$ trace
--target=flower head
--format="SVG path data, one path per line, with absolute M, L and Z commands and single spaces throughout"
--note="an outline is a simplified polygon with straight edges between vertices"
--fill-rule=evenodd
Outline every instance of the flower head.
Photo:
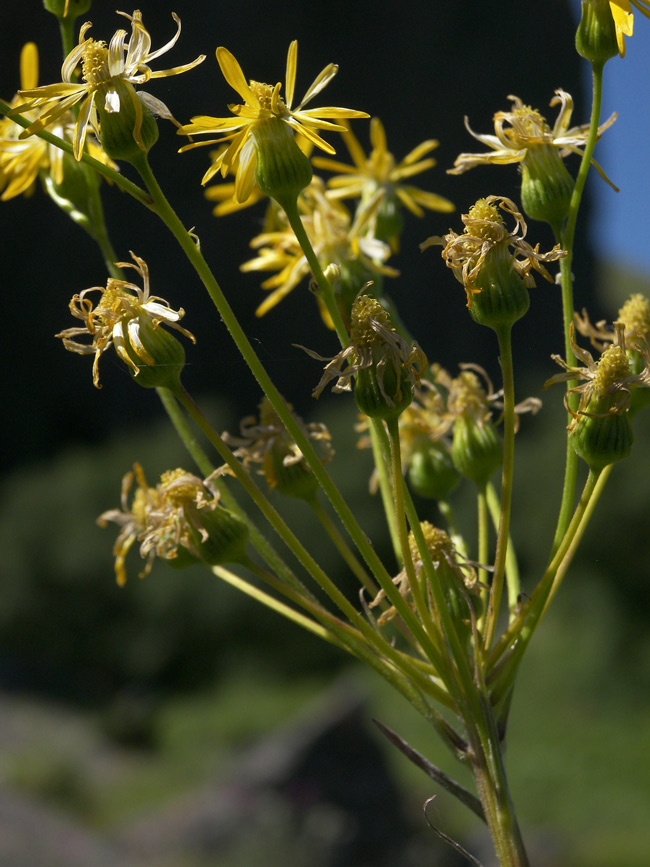
M 3 191 L 0 199 L 5 201 L 22 194 L 29 194 L 41 172 L 48 173 L 55 187 L 61 185 L 64 175 L 65 152 L 37 137 L 21 138 L 24 129 L 7 116 L 0 119 L 0 187 Z M 38 51 L 35 43 L 28 43 L 22 48 L 20 62 L 21 86 L 22 91 L 37 87 L 38 81 Z M 66 111 L 52 128 L 52 133 L 71 142 L 74 134 L 74 119 L 71 112 Z M 88 142 L 88 151 L 91 156 L 110 166 L 115 166 L 92 137 Z M 37 122 L 43 109 L 36 108 L 24 113 L 27 120 Z M 10 103 L 12 109 L 22 106 L 23 99 L 17 94 Z
M 580 379 L 580 384 L 567 390 L 564 397 L 565 406 L 572 416 L 568 429 L 572 432 L 576 431 L 582 417 L 593 418 L 605 418 L 609 416 L 626 414 L 632 400 L 632 389 L 639 387 L 650 387 L 650 351 L 647 343 L 636 345 L 643 359 L 643 368 L 636 373 L 632 372 L 626 350 L 625 326 L 620 322 L 614 322 L 615 338 L 596 361 L 590 353 L 575 343 L 573 325 L 571 329 L 571 342 L 574 353 L 584 366 L 569 366 L 558 354 L 551 357 L 565 370 L 549 379 L 544 385 L 545 389 L 556 383 Z M 576 410 L 572 408 L 570 397 L 573 393 L 580 396 Z
M 174 366 L 174 359 L 168 357 L 172 352 L 168 340 L 180 343 L 166 333 L 167 341 L 158 339 L 166 332 L 158 327 L 163 323 L 179 331 L 195 343 L 194 335 L 177 324 L 184 315 L 184 310 L 173 311 L 164 299 L 149 294 L 149 273 L 147 263 L 131 252 L 134 263 L 116 262 L 118 268 L 133 268 L 143 280 L 143 288 L 123 280 L 109 278 L 105 287 L 92 287 L 74 295 L 69 305 L 72 315 L 84 322 L 84 326 L 66 329 L 55 336 L 62 338 L 66 349 L 81 354 L 94 354 L 93 371 L 93 384 L 99 388 L 98 362 L 101 355 L 113 344 L 118 355 L 127 365 L 135 377 L 146 375 L 147 368 Z M 96 304 L 91 301 L 89 295 L 99 291 L 100 297 Z M 89 343 L 78 342 L 78 337 L 91 338 Z
M 217 134 L 219 138 L 183 146 L 182 151 L 202 145 L 211 145 L 228 142 L 228 146 L 217 157 L 202 179 L 204 185 L 219 171 L 223 177 L 236 168 L 235 199 L 241 203 L 246 201 L 254 190 L 257 156 L 256 131 L 270 120 L 282 121 L 293 131 L 331 155 L 336 151 L 319 134 L 320 130 L 344 131 L 344 127 L 327 119 L 363 118 L 369 116 L 364 112 L 338 107 L 304 108 L 332 80 L 339 68 L 334 64 L 327 65 L 316 78 L 297 107 L 292 109 L 296 76 L 297 40 L 290 44 L 287 56 L 285 97 L 280 96 L 281 82 L 273 86 L 252 80 L 247 81 L 237 59 L 224 47 L 217 48 L 216 56 L 225 79 L 244 101 L 243 104 L 228 106 L 234 117 L 222 118 L 207 116 L 197 116 L 177 131 L 182 135 Z
M 382 200 L 376 219 L 386 221 L 388 234 L 376 232 L 376 236 L 389 241 L 394 248 L 398 240 L 394 231 L 399 220 L 395 212 L 401 204 L 418 217 L 424 216 L 423 208 L 443 212 L 452 212 L 455 206 L 448 200 L 436 194 L 422 190 L 404 181 L 436 165 L 436 160 L 427 155 L 439 145 L 438 140 L 427 140 L 416 147 L 398 163 L 388 149 L 384 128 L 379 118 L 373 117 L 370 123 L 370 137 L 372 148 L 369 157 L 365 154 L 356 137 L 348 127 L 341 133 L 353 162 L 351 166 L 341 162 L 319 157 L 313 159 L 314 166 L 339 173 L 328 180 L 328 197 L 334 199 L 361 198 L 361 206 L 380 191 Z
M 180 468 L 163 473 L 156 488 L 149 487 L 141 466 L 136 463 L 133 471 L 126 474 L 122 483 L 121 510 L 109 510 L 98 517 L 98 524 L 103 527 L 110 521 L 122 526 L 114 547 L 116 578 L 121 587 L 126 581 L 124 562 L 129 550 L 136 541 L 140 543 L 140 556 L 147 561 L 139 577 L 146 577 L 156 556 L 183 566 L 201 559 L 211 564 L 236 561 L 243 555 L 248 537 L 247 527 L 240 519 L 219 505 L 219 491 L 194 475 Z M 135 479 L 137 487 L 129 506 L 129 496 Z
M 259 406 L 259 416 L 248 416 L 239 423 L 241 436 L 237 437 L 224 433 L 224 439 L 231 445 L 237 446 L 235 456 L 239 458 L 247 469 L 256 464 L 261 466 L 260 473 L 265 477 L 270 490 L 276 489 L 284 495 L 308 498 L 315 496 L 318 484 L 302 453 L 268 399 L 264 397 Z M 307 436 L 320 452 L 320 459 L 324 465 L 333 457 L 330 433 L 324 424 L 315 422 L 305 423 L 294 413 L 294 418 Z
M 396 276 L 399 272 L 384 264 L 391 252 L 388 245 L 374 238 L 371 233 L 372 212 L 367 209 L 353 219 L 343 203 L 327 199 L 321 180 L 315 178 L 299 197 L 298 204 L 303 224 L 321 267 L 338 266 L 338 283 L 352 281 L 352 297 L 356 296 L 364 284 L 383 275 Z M 272 291 L 255 313 L 260 317 L 275 306 L 312 272 L 303 251 L 283 211 L 274 212 L 271 226 L 251 241 L 251 247 L 257 250 L 257 256 L 240 266 L 242 271 L 271 271 L 276 272 L 261 284 L 263 289 Z
M 127 31 L 118 30 L 108 44 L 85 36 L 92 24 L 87 21 L 80 29 L 78 44 L 66 57 L 61 69 L 62 83 L 29 88 L 20 91 L 20 96 L 28 99 L 15 109 L 16 113 L 24 113 L 36 109 L 40 109 L 38 118 L 20 135 L 21 139 L 47 128 L 52 128 L 69 109 L 80 103 L 73 138 L 74 156 L 78 161 L 81 157 L 89 125 L 99 136 L 100 132 L 98 108 L 109 114 L 120 113 L 123 96 L 128 95 L 135 117 L 132 135 L 139 148 L 146 150 L 142 139 L 143 105 L 153 113 L 169 119 L 174 119 L 164 103 L 143 91 L 136 93 L 134 85 L 140 85 L 152 79 L 178 74 L 193 68 L 205 59 L 204 54 L 188 64 L 154 72 L 148 64 L 174 46 L 180 34 L 180 19 L 172 12 L 172 16 L 177 25 L 177 32 L 167 44 L 155 51 L 151 51 L 151 37 L 143 25 L 141 11 L 135 10 L 132 16 L 122 12 L 117 12 L 131 22 L 131 37 L 126 43 Z M 81 82 L 74 81 L 75 70 L 81 63 Z
M 539 253 L 539 244 L 534 248 L 524 240 L 527 230 L 525 219 L 510 199 L 493 195 L 477 201 L 467 214 L 460 215 L 465 227 L 462 235 L 451 231 L 443 237 L 431 237 L 421 244 L 421 250 L 438 243 L 443 245 L 442 257 L 456 278 L 465 287 L 468 308 L 472 307 L 473 295 L 484 291 L 477 284 L 477 280 L 489 256 L 496 250 L 505 251 L 512 247 L 511 261 L 513 270 L 523 281 L 527 288 L 535 285 L 531 272 L 535 270 L 552 283 L 554 279 L 543 265 L 567 255 L 557 244 L 549 253 Z M 511 216 L 515 224 L 512 230 L 508 232 L 501 211 Z
M 461 174 L 480 164 L 505 164 L 521 162 L 539 146 L 550 146 L 558 150 L 561 158 L 573 153 L 581 154 L 589 133 L 589 124 L 569 128 L 573 107 L 573 97 L 562 89 L 558 89 L 550 103 L 550 107 L 561 106 L 552 129 L 539 111 L 524 104 L 519 97 L 511 95 L 507 97 L 512 103 L 511 111 L 497 111 L 494 116 L 495 135 L 475 133 L 470 127 L 466 116 L 465 125 L 469 133 L 481 143 L 491 148 L 492 152 L 476 154 L 462 153 L 455 159 L 454 168 L 447 170 L 451 174 Z M 612 125 L 617 117 L 614 113 L 598 130 L 599 135 Z
M 396 331 L 387 312 L 377 300 L 368 295 L 359 294 L 352 307 L 349 345 L 331 359 L 327 359 L 309 350 L 305 350 L 311 356 L 320 360 L 328 361 L 321 379 L 312 394 L 318 398 L 330 381 L 337 380 L 331 390 L 336 393 L 351 390 L 351 379 L 355 377 L 355 399 L 360 410 L 370 417 L 386 419 L 399 416 L 411 402 L 413 390 L 424 374 L 427 364 L 426 357 L 416 342 L 410 344 Z

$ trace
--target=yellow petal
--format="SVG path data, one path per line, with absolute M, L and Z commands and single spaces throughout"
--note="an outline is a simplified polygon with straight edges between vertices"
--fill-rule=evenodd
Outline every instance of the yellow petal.
M 287 56 L 286 73 L 285 81 L 286 85 L 285 93 L 286 97 L 286 106 L 290 109 L 293 101 L 296 77 L 297 59 L 297 40 L 293 40 L 289 47 Z
M 20 70 L 21 90 L 27 90 L 36 88 L 38 84 L 39 62 L 37 46 L 32 42 L 28 42 L 23 47 L 20 57 Z
M 216 56 L 223 75 L 232 88 L 238 92 L 244 101 L 257 108 L 261 107 L 259 101 L 251 89 L 238 62 L 231 52 L 224 47 L 218 47 L 216 51 Z

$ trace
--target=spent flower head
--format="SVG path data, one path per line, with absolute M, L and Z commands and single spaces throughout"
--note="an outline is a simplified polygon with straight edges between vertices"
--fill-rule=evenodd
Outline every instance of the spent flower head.
M 556 149 L 562 158 L 574 153 L 581 155 L 589 134 L 589 124 L 569 127 L 573 108 L 573 100 L 570 94 L 558 88 L 550 103 L 551 107 L 560 106 L 558 114 L 552 129 L 538 110 L 524 104 L 518 96 L 508 95 L 512 103 L 511 111 L 497 111 L 494 116 L 494 134 L 480 134 L 473 131 L 466 116 L 465 125 L 469 133 L 477 140 L 492 150 L 484 153 L 461 153 L 456 159 L 453 168 L 447 171 L 451 174 L 461 174 L 481 164 L 508 164 L 522 162 L 544 146 Z M 615 113 L 597 129 L 600 135 L 615 122 Z
M 217 48 L 216 56 L 225 79 L 243 100 L 243 104 L 233 104 L 228 106 L 234 117 L 195 116 L 177 131 L 182 135 L 218 135 L 219 138 L 184 146 L 181 151 L 204 145 L 212 145 L 227 142 L 227 147 L 219 153 L 201 181 L 204 185 L 219 171 L 224 178 L 229 172 L 236 171 L 235 198 L 241 204 L 248 199 L 255 187 L 259 143 L 257 139 L 268 126 L 268 122 L 282 122 L 292 131 L 307 139 L 327 153 L 333 154 L 336 150 L 319 135 L 320 130 L 342 131 L 346 128 L 330 120 L 368 117 L 367 113 L 340 107 L 304 108 L 326 86 L 338 72 L 338 65 L 328 64 L 316 78 L 297 107 L 293 108 L 297 57 L 297 40 L 290 44 L 287 56 L 285 97 L 280 96 L 282 85 L 280 81 L 274 86 L 253 80 L 248 81 L 235 57 L 224 47 Z
M 134 269 L 142 278 L 143 288 L 124 280 L 109 278 L 105 287 L 92 287 L 74 295 L 69 305 L 72 315 L 84 323 L 83 327 L 67 328 L 55 336 L 62 338 L 66 349 L 81 354 L 94 354 L 93 369 L 93 384 L 100 388 L 98 365 L 100 356 L 113 345 L 119 357 L 127 364 L 133 375 L 149 382 L 146 369 L 157 370 L 164 376 L 178 376 L 178 364 L 182 367 L 184 356 L 181 345 L 160 326 L 164 324 L 180 332 L 195 343 L 193 335 L 178 324 L 185 312 L 181 309 L 175 312 L 163 298 L 150 295 L 148 266 L 144 260 L 132 253 L 134 263 L 118 262 L 117 267 Z M 99 298 L 95 304 L 90 297 L 91 293 L 99 293 Z M 90 342 L 79 342 L 79 337 L 90 338 Z M 175 346 L 181 347 L 182 360 Z M 165 384 L 157 381 L 153 385 Z
M 524 240 L 527 230 L 526 222 L 514 203 L 508 198 L 491 195 L 484 199 L 479 199 L 467 214 L 460 215 L 465 227 L 463 233 L 459 235 L 452 230 L 442 237 L 433 236 L 420 245 L 423 250 L 435 244 L 443 245 L 442 257 L 456 278 L 465 287 L 468 308 L 472 307 L 474 295 L 483 291 L 477 281 L 488 258 L 493 251 L 507 252 L 514 272 L 522 279 L 525 286 L 530 287 L 535 285 L 531 271 L 535 270 L 551 283 L 553 279 L 543 264 L 553 262 L 567 254 L 557 244 L 547 253 L 540 253 L 538 244 L 534 248 Z M 514 219 L 514 228 L 508 231 L 501 212 L 505 212 Z
M 180 34 L 181 24 L 177 14 L 171 13 L 177 25 L 177 32 L 171 40 L 159 49 L 151 52 L 151 37 L 142 22 L 142 13 L 136 9 L 132 16 L 122 12 L 117 12 L 131 22 L 131 36 L 127 43 L 125 30 L 117 30 L 108 44 L 85 36 L 93 23 L 87 22 L 81 26 L 77 45 L 64 60 L 61 70 L 62 79 L 60 83 L 23 89 L 19 96 L 28 99 L 15 109 L 15 113 L 23 113 L 39 108 L 39 116 L 19 137 L 24 138 L 45 129 L 51 129 L 67 111 L 79 104 L 73 139 L 74 157 L 80 160 L 89 125 L 100 136 L 98 109 L 109 114 L 118 114 L 123 108 L 122 102 L 126 97 L 135 116 L 132 131 L 133 139 L 141 150 L 146 149 L 141 133 L 144 113 L 143 106 L 151 112 L 172 120 L 172 116 L 165 104 L 146 92 L 136 91 L 134 85 L 141 85 L 152 79 L 175 75 L 193 68 L 206 58 L 203 54 L 188 64 L 154 72 L 149 66 L 150 62 L 173 47 Z M 75 71 L 81 63 L 81 81 L 75 81 Z
M 372 117 L 370 124 L 370 139 L 372 146 L 370 154 L 366 155 L 355 135 L 346 124 L 346 131 L 341 133 L 353 161 L 353 165 L 321 157 L 313 157 L 313 163 L 316 167 L 339 173 L 328 179 L 328 197 L 334 199 L 360 198 L 362 207 L 379 192 L 383 198 L 375 218 L 380 225 L 375 234 L 383 240 L 388 240 L 395 250 L 401 228 L 399 206 L 403 206 L 418 217 L 424 216 L 423 208 L 443 212 L 452 212 L 455 206 L 448 200 L 436 194 L 422 190 L 406 182 L 410 178 L 435 166 L 437 161 L 427 154 L 438 147 L 439 141 L 431 139 L 421 143 L 398 162 L 388 149 L 385 131 L 379 117 Z
M 148 575 L 155 556 L 182 566 L 201 560 L 212 564 L 237 561 L 243 554 L 247 540 L 247 529 L 241 520 L 220 506 L 218 489 L 181 468 L 163 473 L 155 489 L 149 486 L 141 466 L 136 463 L 132 472 L 126 474 L 122 483 L 121 510 L 108 510 L 98 517 L 98 524 L 104 528 L 109 521 L 122 526 L 114 547 L 117 582 L 121 587 L 126 581 L 125 556 L 136 541 L 140 543 L 140 556 L 147 561 L 140 577 Z M 129 505 L 129 497 L 135 479 L 137 487 Z
M 643 360 L 643 367 L 636 373 L 632 372 L 626 349 L 625 325 L 621 322 L 614 322 L 614 339 L 603 351 L 596 361 L 590 353 L 575 343 L 573 324 L 571 328 L 571 342 L 574 353 L 583 366 L 568 365 L 558 354 L 550 356 L 565 370 L 549 379 L 544 385 L 545 389 L 556 383 L 579 380 L 580 384 L 568 389 L 564 397 L 565 406 L 573 418 L 567 428 L 573 433 L 577 428 L 581 417 L 598 418 L 625 414 L 629 408 L 632 400 L 632 389 L 639 387 L 650 387 L 650 351 L 647 343 L 637 344 L 636 348 Z M 579 395 L 578 407 L 573 409 L 570 395 Z
M 330 360 L 302 347 L 310 356 L 328 362 L 320 381 L 312 393 L 317 398 L 332 379 L 336 381 L 331 391 L 338 393 L 352 389 L 351 379 L 355 377 L 355 399 L 360 410 L 370 417 L 386 419 L 399 416 L 411 401 L 413 389 L 421 379 L 427 367 L 426 357 L 416 342 L 408 343 L 394 328 L 387 312 L 376 299 L 364 294 L 359 294 L 351 309 L 350 344 Z
M 309 498 L 315 494 L 318 484 L 302 453 L 266 396 L 260 402 L 258 416 L 251 415 L 240 421 L 240 438 L 224 433 L 223 438 L 230 445 L 237 447 L 234 453 L 248 470 L 252 465 L 260 465 L 260 473 L 265 476 L 270 491 L 275 489 L 285 495 Z M 304 423 L 288 406 L 307 439 L 311 440 L 319 452 L 323 464 L 329 462 L 334 454 L 329 431 L 324 424 L 316 422 Z

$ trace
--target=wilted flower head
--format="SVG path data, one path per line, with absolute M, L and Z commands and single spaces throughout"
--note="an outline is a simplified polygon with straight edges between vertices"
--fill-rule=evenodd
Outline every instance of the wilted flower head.
M 89 125 L 100 135 L 98 108 L 110 114 L 121 112 L 121 101 L 126 93 L 132 106 L 135 118 L 132 135 L 139 148 L 146 150 L 141 135 L 143 105 L 153 113 L 173 120 L 171 113 L 161 101 L 142 91 L 136 93 L 134 85 L 141 85 L 152 79 L 179 74 L 193 68 L 206 58 L 202 55 L 189 64 L 153 72 L 148 64 L 174 46 L 180 34 L 180 20 L 174 12 L 172 16 L 177 25 L 177 32 L 171 40 L 161 48 L 152 52 L 150 35 L 142 23 L 142 13 L 136 9 L 132 16 L 122 12 L 117 12 L 131 22 L 131 37 L 126 43 L 127 31 L 117 30 L 108 44 L 85 36 L 92 23 L 87 21 L 80 29 L 78 44 L 64 60 L 61 71 L 62 83 L 29 88 L 20 91 L 20 96 L 28 100 L 14 110 L 20 114 L 39 108 L 39 118 L 20 134 L 22 138 L 52 127 L 69 109 L 80 103 L 75 127 L 73 143 L 75 159 L 80 160 Z M 75 71 L 81 63 L 81 81 L 76 80 Z
M 164 299 L 149 294 L 149 270 L 144 260 L 131 253 L 135 263 L 118 262 L 117 267 L 134 269 L 143 280 L 143 289 L 125 280 L 109 278 L 105 287 L 92 287 L 73 296 L 69 306 L 73 316 L 83 321 L 84 326 L 66 329 L 55 336 L 62 338 L 66 349 L 81 354 L 94 354 L 93 371 L 93 384 L 99 388 L 98 362 L 101 355 L 114 344 L 118 356 L 127 364 L 134 376 L 141 376 L 148 366 L 153 369 L 157 365 L 169 367 L 180 362 L 171 340 L 180 347 L 177 341 L 158 326 L 164 324 L 180 332 L 195 343 L 193 335 L 177 323 L 185 315 L 183 310 L 174 311 Z M 96 292 L 101 293 L 96 305 L 91 301 L 89 295 Z M 89 343 L 78 342 L 79 337 L 91 338 Z M 162 371 L 163 375 L 174 370 Z
M 409 344 L 394 328 L 387 312 L 377 300 L 368 295 L 360 294 L 352 305 L 350 339 L 349 345 L 329 360 L 305 348 L 309 356 L 328 362 L 321 379 L 312 394 L 318 398 L 330 381 L 336 380 L 332 390 L 335 394 L 352 389 L 351 379 L 356 376 L 355 397 L 360 410 L 373 418 L 373 407 L 378 413 L 399 414 L 411 402 L 413 389 L 420 380 L 426 369 L 426 357 L 417 343 Z M 367 371 L 371 372 L 371 382 L 361 375 Z M 374 406 L 364 405 L 366 400 Z
M 554 280 L 542 263 L 554 262 L 567 254 L 557 245 L 547 253 L 539 253 L 539 244 L 534 248 L 524 240 L 527 230 L 526 222 L 514 203 L 508 198 L 491 195 L 484 199 L 479 199 L 467 214 L 460 215 L 465 227 L 462 235 L 451 231 L 442 237 L 433 236 L 420 245 L 423 250 L 435 244 L 443 245 L 442 257 L 456 278 L 465 287 L 468 308 L 472 307 L 473 295 L 483 291 L 475 283 L 490 253 L 497 248 L 504 250 L 512 249 L 511 257 L 513 270 L 523 281 L 527 288 L 535 285 L 531 271 L 536 270 L 550 282 Z M 508 232 L 501 211 L 511 216 L 515 224 L 512 230 Z
M 149 487 L 141 466 L 135 463 L 133 472 L 126 473 L 122 485 L 121 510 L 109 510 L 98 517 L 98 524 L 104 528 L 109 521 L 122 526 L 114 547 L 116 577 L 120 586 L 126 582 L 124 563 L 127 553 L 136 541 L 140 543 L 140 556 L 147 561 L 140 577 L 147 576 L 156 556 L 179 565 L 187 565 L 200 559 L 211 564 L 237 561 L 244 554 L 248 533 L 246 526 L 239 518 L 219 505 L 219 491 L 194 475 L 180 468 L 163 473 L 155 488 Z M 130 505 L 128 500 L 135 479 L 138 485 Z
M 315 493 L 318 484 L 300 449 L 291 436 L 270 402 L 265 395 L 259 406 L 259 416 L 248 416 L 241 420 L 240 427 L 241 436 L 237 437 L 224 433 L 224 438 L 229 445 L 238 447 L 234 453 L 242 462 L 247 469 L 256 464 L 260 465 L 260 473 L 265 477 L 270 490 L 277 489 L 282 494 L 299 497 Z M 324 424 L 316 422 L 305 423 L 292 411 L 295 420 L 320 454 L 322 464 L 328 463 L 334 454 L 329 431 Z
M 451 174 L 460 174 L 480 164 L 505 164 L 521 162 L 531 155 L 541 146 L 550 146 L 558 150 L 560 156 L 565 157 L 572 153 L 581 154 L 589 134 L 589 124 L 569 128 L 573 107 L 573 100 L 570 94 L 559 88 L 550 103 L 550 107 L 561 106 L 552 129 L 538 110 L 524 104 L 518 96 L 511 95 L 507 97 L 512 103 L 511 111 L 497 111 L 494 116 L 494 135 L 474 133 L 465 116 L 465 126 L 472 136 L 492 150 L 481 154 L 462 153 L 455 159 L 454 167 L 447 172 Z M 598 130 L 599 136 L 612 125 L 617 117 L 614 113 Z
M 327 86 L 339 69 L 335 64 L 328 64 L 316 78 L 297 107 L 292 109 L 296 77 L 297 43 L 295 39 L 290 45 L 287 56 L 285 97 L 280 96 L 281 81 L 274 86 L 253 80 L 247 81 L 237 59 L 224 47 L 217 48 L 216 56 L 225 79 L 244 101 L 244 104 L 228 106 L 234 117 L 222 118 L 207 116 L 194 116 L 190 123 L 181 127 L 178 132 L 187 135 L 217 134 L 219 138 L 184 146 L 181 151 L 204 145 L 211 145 L 227 142 L 228 146 L 220 152 L 202 180 L 205 185 L 219 170 L 223 177 L 236 169 L 235 197 L 238 202 L 245 202 L 254 190 L 257 159 L 256 135 L 270 121 L 281 121 L 292 131 L 310 140 L 314 145 L 332 155 L 336 151 L 319 134 L 320 130 L 343 131 L 344 127 L 325 119 L 363 118 L 369 116 L 364 112 L 336 107 L 305 109 L 306 105 Z
M 637 387 L 650 387 L 650 353 L 647 343 L 637 344 L 636 348 L 643 360 L 643 367 L 636 373 L 632 373 L 626 349 L 625 326 L 620 322 L 614 322 L 615 339 L 607 346 L 596 361 L 591 353 L 575 344 L 573 324 L 571 330 L 571 342 L 574 353 L 584 366 L 569 366 L 558 354 L 551 357 L 563 368 L 563 372 L 552 377 L 544 384 L 544 389 L 561 381 L 580 380 L 580 384 L 567 390 L 564 398 L 565 406 L 573 418 L 568 428 L 572 432 L 576 430 L 581 417 L 602 418 L 626 413 L 632 401 L 632 390 Z M 570 397 L 573 393 L 580 396 L 577 409 L 572 409 Z
M 445 588 L 449 592 L 451 585 L 455 586 L 465 598 L 469 599 L 468 593 L 474 592 L 477 587 L 477 578 L 475 569 L 460 557 L 447 533 L 426 521 L 422 521 L 421 527 L 434 568 Z M 416 576 L 419 582 L 424 573 L 424 564 L 413 533 L 409 532 L 409 547 Z M 416 609 L 411 597 L 411 589 L 406 569 L 402 569 L 393 580 L 403 598 L 409 602 L 415 612 Z M 395 607 L 391 606 L 382 613 L 377 621 L 379 626 L 383 626 L 395 617 L 397 613 Z M 381 589 L 368 607 L 373 608 L 382 603 L 387 595 Z M 431 610 L 435 610 L 435 604 L 429 590 L 428 595 L 428 603 Z M 470 618 L 469 606 L 467 604 L 465 614 Z

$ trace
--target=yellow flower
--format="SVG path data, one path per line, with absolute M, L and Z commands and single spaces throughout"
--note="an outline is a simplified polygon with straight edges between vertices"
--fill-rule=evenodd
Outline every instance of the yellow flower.
M 148 265 L 140 258 L 131 252 L 135 264 L 123 262 L 115 263 L 120 268 L 134 268 L 143 280 L 143 289 L 127 281 L 109 278 L 105 287 L 92 287 L 74 295 L 69 305 L 72 315 L 84 322 L 84 327 L 68 328 L 55 336 L 62 338 L 66 349 L 81 354 L 94 354 L 93 371 L 93 384 L 99 388 L 98 362 L 101 355 L 113 345 L 118 355 L 137 377 L 141 373 L 142 365 L 156 366 L 157 361 L 151 354 L 152 343 L 161 323 L 165 323 L 195 342 L 193 335 L 176 323 L 185 315 L 183 309 L 174 311 L 164 299 L 149 294 L 149 278 Z M 100 300 L 94 306 L 88 295 L 95 292 L 100 292 Z M 77 337 L 91 337 L 90 343 L 78 342 Z
M 436 165 L 435 159 L 427 155 L 439 145 L 438 140 L 428 140 L 415 147 L 399 164 L 388 149 L 384 128 L 379 118 L 373 117 L 370 123 L 370 138 L 373 150 L 367 157 L 358 141 L 348 126 L 342 135 L 354 164 L 350 166 L 338 161 L 317 157 L 312 160 L 316 167 L 341 173 L 328 179 L 328 197 L 335 199 L 360 198 L 363 203 L 380 191 L 385 201 L 380 211 L 395 207 L 395 199 L 418 217 L 424 216 L 423 208 L 443 212 L 452 212 L 455 206 L 447 199 L 403 182 L 407 179 Z M 393 247 L 395 235 L 389 239 Z
M 512 101 L 512 110 L 495 112 L 494 119 L 495 134 L 478 134 L 471 129 L 465 116 L 465 125 L 469 133 L 481 143 L 491 148 L 493 152 L 481 153 L 462 153 L 455 159 L 454 168 L 448 170 L 448 174 L 461 174 L 480 164 L 507 164 L 520 162 L 541 146 L 550 146 L 557 149 L 562 158 L 571 153 L 582 155 L 582 149 L 588 137 L 588 125 L 569 127 L 573 106 L 573 98 L 566 92 L 559 88 L 550 103 L 551 108 L 559 104 L 560 109 L 552 129 L 539 111 L 524 104 L 519 97 L 510 95 L 508 99 Z M 615 122 L 615 113 L 597 129 L 600 135 Z M 604 178 L 602 170 L 592 159 L 592 163 Z
M 625 56 L 625 45 L 624 36 L 633 36 L 633 7 L 635 8 L 645 16 L 650 19 L 650 2 L 647 0 L 609 0 L 609 5 L 614 22 L 618 47 L 621 58 Z
M 390 247 L 366 233 L 371 212 L 367 211 L 353 219 L 342 203 L 327 200 L 321 180 L 315 178 L 300 197 L 298 203 L 304 227 L 322 267 L 338 266 L 339 272 L 353 270 L 363 272 L 363 279 L 356 288 L 355 296 L 365 282 L 379 275 L 396 276 L 399 272 L 383 264 L 390 255 Z M 289 294 L 311 271 L 305 256 L 283 212 L 277 212 L 277 225 L 259 235 L 251 241 L 251 246 L 258 251 L 258 256 L 240 266 L 242 271 L 273 271 L 278 272 L 262 283 L 262 289 L 273 290 L 257 310 L 255 315 L 262 316 Z
M 80 29 L 78 44 L 67 56 L 62 66 L 62 82 L 54 84 L 20 90 L 20 96 L 29 99 L 15 109 L 15 113 L 23 113 L 40 108 L 39 118 L 20 134 L 21 139 L 54 125 L 69 109 L 81 102 L 75 126 L 73 145 L 75 159 L 80 160 L 89 125 L 99 135 L 100 128 L 97 111 L 97 105 L 108 113 L 119 113 L 121 102 L 119 89 L 127 92 L 132 103 L 136 119 L 132 135 L 140 148 L 145 149 L 141 136 L 143 105 L 155 114 L 173 120 L 168 108 L 160 100 L 142 91 L 137 94 L 134 87 L 155 78 L 165 77 L 188 71 L 206 58 L 203 54 L 191 63 L 153 73 L 148 64 L 174 46 L 180 34 L 180 19 L 172 12 L 172 16 L 177 25 L 177 32 L 171 40 L 161 48 L 152 52 L 150 35 L 143 25 L 141 11 L 135 10 L 132 16 L 122 12 L 116 13 L 130 20 L 132 29 L 130 40 L 125 43 L 127 32 L 119 29 L 108 43 L 85 37 L 92 22 L 86 22 Z M 81 63 L 81 81 L 77 83 L 74 78 L 76 68 Z
M 24 129 L 8 117 L 0 118 L 0 189 L 5 188 L 0 199 L 5 201 L 22 194 L 30 194 L 40 172 L 49 170 L 49 175 L 54 185 L 59 186 L 63 182 L 65 154 L 61 149 L 37 137 L 20 140 Z M 22 48 L 20 61 L 21 89 L 36 88 L 38 81 L 38 49 L 34 43 L 28 43 Z M 74 119 L 71 112 L 66 111 L 50 130 L 59 137 L 72 142 L 74 131 Z M 88 141 L 88 151 L 91 156 L 113 168 L 117 168 L 92 137 Z M 36 122 L 41 112 L 36 109 L 25 113 L 28 120 Z M 22 100 L 17 94 L 10 104 L 13 109 L 22 105 Z
M 225 178 L 229 171 L 236 170 L 235 197 L 238 202 L 244 203 L 251 194 L 255 185 L 255 172 L 257 159 L 255 137 L 256 127 L 273 118 L 281 120 L 292 130 L 326 152 L 332 154 L 336 151 L 319 134 L 319 130 L 345 131 L 343 126 L 324 119 L 364 118 L 369 116 L 364 112 L 338 107 L 304 109 L 308 102 L 325 88 L 338 71 L 338 66 L 330 64 L 323 69 L 308 89 L 299 105 L 292 109 L 296 76 L 297 40 L 290 44 L 287 56 L 285 98 L 280 96 L 281 82 L 273 86 L 252 80 L 247 81 L 237 59 L 224 47 L 217 48 L 216 56 L 225 79 L 244 101 L 243 105 L 229 105 L 234 117 L 221 118 L 209 116 L 197 116 L 178 130 L 179 134 L 194 135 L 217 134 L 220 138 L 184 146 L 181 151 L 204 145 L 211 145 L 228 142 L 228 146 L 217 157 L 202 179 L 204 185 L 219 171 Z

